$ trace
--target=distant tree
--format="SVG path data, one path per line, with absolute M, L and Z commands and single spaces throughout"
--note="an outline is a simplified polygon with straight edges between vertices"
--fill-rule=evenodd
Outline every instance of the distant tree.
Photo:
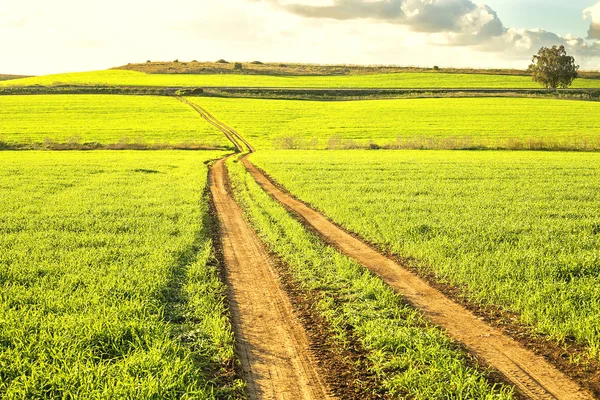
M 177 63 L 179 63 L 179 61 L 180 60 L 176 59 L 172 62 Z
M 433 70 L 437 71 L 440 70 L 440 67 L 436 65 L 434 67 L 433 65 Z
M 151 60 L 147 60 L 146 63 L 151 63 Z
M 561 45 L 560 47 L 554 46 L 551 48 L 542 47 L 538 52 L 538 54 L 533 56 L 532 63 L 529 67 L 528 71 L 532 74 L 533 81 L 540 83 L 549 89 L 564 88 L 568 88 L 578 76 L 579 65 L 575 65 L 575 60 L 572 56 L 568 56 L 566 52 L 565 47 Z
M 216 61 L 216 63 L 227 64 L 228 64 L 228 61 L 227 61 L 223 59 L 218 59 L 220 60 Z
M 233 69 L 236 70 L 242 70 L 243 68 L 243 67 L 242 63 L 238 62 L 235 62 L 234 65 Z
M 253 61 L 249 64 L 259 65 L 263 65 L 263 62 L 259 61 Z

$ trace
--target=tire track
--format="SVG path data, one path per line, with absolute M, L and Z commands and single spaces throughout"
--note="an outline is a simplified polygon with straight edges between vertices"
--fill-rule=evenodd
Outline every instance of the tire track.
M 291 304 L 278 279 L 277 272 L 271 267 L 268 254 L 255 233 L 245 220 L 241 209 L 230 194 L 225 160 L 221 159 L 210 167 L 209 178 L 210 190 L 219 221 L 223 253 L 226 265 L 225 274 L 236 340 L 236 350 L 242 366 L 242 373 L 247 383 L 247 394 L 250 399 L 294 399 L 319 400 L 332 398 L 317 371 L 316 363 L 309 349 L 310 345 L 306 333 L 293 312 Z

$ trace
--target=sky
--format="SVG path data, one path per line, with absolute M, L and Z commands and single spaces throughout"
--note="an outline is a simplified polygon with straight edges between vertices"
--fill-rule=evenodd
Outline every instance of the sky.
M 600 69 L 600 0 L 594 0 L 389 0 L 171 0 L 160 2 L 133 0 L 0 0 L 0 73 L 36 75 L 65 72 L 97 70 L 136 62 L 182 60 L 213 61 L 222 58 L 232 61 L 295 62 L 335 64 L 387 64 L 432 67 L 526 68 L 539 47 L 563 43 L 584 69 Z

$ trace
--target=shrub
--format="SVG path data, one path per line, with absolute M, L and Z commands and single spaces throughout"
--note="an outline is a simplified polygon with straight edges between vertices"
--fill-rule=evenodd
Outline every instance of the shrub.
M 238 62 L 235 62 L 234 65 L 233 69 L 236 70 L 242 70 L 243 68 L 243 67 L 242 63 Z
M 260 61 L 253 61 L 249 64 L 259 65 L 263 65 L 264 63 Z
M 229 64 L 229 62 L 223 59 L 218 59 L 220 60 L 216 61 L 216 63 L 225 64 Z
M 436 71 L 440 70 L 440 67 L 436 65 L 433 67 L 433 70 L 437 70 Z
M 179 63 L 179 61 L 180 60 L 176 59 L 172 62 L 177 63 Z

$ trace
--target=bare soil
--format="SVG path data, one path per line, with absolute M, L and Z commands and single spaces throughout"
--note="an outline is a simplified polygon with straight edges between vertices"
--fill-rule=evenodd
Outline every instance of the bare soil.
M 319 290 L 306 290 L 293 278 L 286 263 L 280 261 L 275 263 L 276 268 L 281 278 L 285 290 L 291 301 L 295 313 L 303 323 L 320 368 L 321 373 L 334 394 L 345 400 L 382 400 L 394 398 L 386 392 L 377 376 L 372 370 L 372 363 L 367 357 L 367 353 L 350 327 L 345 330 L 345 339 L 343 343 L 333 337 L 333 329 L 317 309 L 318 302 L 321 297 Z M 277 255 L 271 254 L 272 259 L 278 260 Z

